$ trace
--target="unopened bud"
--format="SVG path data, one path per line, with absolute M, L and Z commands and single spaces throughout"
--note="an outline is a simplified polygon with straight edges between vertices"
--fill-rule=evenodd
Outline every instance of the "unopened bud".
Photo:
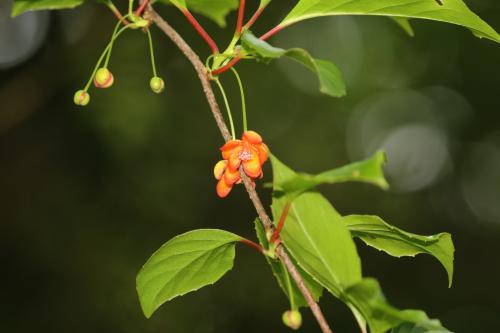
M 153 92 L 157 93 L 161 93 L 164 89 L 165 88 L 165 84 L 162 78 L 155 76 L 150 81 L 150 86 Z
M 74 95 L 74 103 L 77 105 L 81 106 L 85 106 L 89 103 L 90 99 L 90 95 L 86 91 L 82 90 L 78 90 Z
M 96 73 L 94 79 L 94 83 L 95 87 L 100 88 L 108 88 L 112 86 L 114 82 L 114 78 L 111 72 L 106 68 L 99 68 Z
M 284 312 L 282 316 L 283 323 L 287 326 L 294 330 L 296 330 L 300 328 L 302 323 L 302 317 L 299 311 L 295 310 L 289 310 L 285 312 Z

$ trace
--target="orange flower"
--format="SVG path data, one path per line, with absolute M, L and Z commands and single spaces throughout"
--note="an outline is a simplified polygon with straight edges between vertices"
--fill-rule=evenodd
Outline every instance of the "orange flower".
M 257 178 L 263 178 L 262 167 L 268 158 L 268 147 L 264 144 L 260 135 L 253 131 L 247 131 L 243 133 L 242 140 L 230 140 L 220 148 L 223 159 L 217 163 L 214 169 L 215 178 L 219 180 L 217 187 L 217 194 L 222 198 L 226 197 L 230 192 L 234 184 L 242 183 L 241 177 L 238 171 L 241 165 L 246 175 L 253 180 Z

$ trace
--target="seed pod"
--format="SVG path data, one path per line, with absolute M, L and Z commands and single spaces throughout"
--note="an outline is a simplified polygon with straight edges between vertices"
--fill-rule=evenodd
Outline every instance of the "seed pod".
M 112 86 L 114 82 L 114 78 L 111 72 L 106 68 L 99 68 L 96 73 L 94 77 L 94 83 L 95 87 L 100 88 L 108 88 Z
M 299 311 L 295 310 L 288 310 L 283 313 L 282 318 L 283 323 L 287 326 L 294 330 L 296 330 L 300 328 L 302 323 L 302 317 Z
M 165 88 L 165 84 L 162 78 L 155 76 L 150 81 L 150 86 L 153 92 L 157 93 L 161 93 L 164 89 Z
M 81 106 L 85 106 L 89 103 L 90 99 L 90 95 L 86 91 L 82 90 L 78 90 L 74 95 L 74 103 L 77 105 Z

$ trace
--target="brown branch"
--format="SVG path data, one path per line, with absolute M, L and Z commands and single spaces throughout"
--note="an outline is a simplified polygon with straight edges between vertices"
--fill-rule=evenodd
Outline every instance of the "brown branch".
M 174 43 L 184 54 L 192 64 L 198 75 L 211 110 L 220 131 L 225 141 L 229 141 L 231 138 L 228 128 L 222 115 L 211 86 L 208 72 L 196 53 L 191 48 L 175 30 L 148 4 L 144 17 L 149 20 L 153 21 Z M 282 261 L 302 293 L 320 326 L 323 333 L 333 333 L 323 315 L 319 306 L 315 301 L 311 293 L 307 287 L 302 277 L 281 244 L 276 249 L 277 257 Z M 265 209 L 257 193 L 254 188 L 250 179 L 241 169 L 240 171 L 241 177 L 251 200 L 266 230 L 274 231 L 274 226 Z

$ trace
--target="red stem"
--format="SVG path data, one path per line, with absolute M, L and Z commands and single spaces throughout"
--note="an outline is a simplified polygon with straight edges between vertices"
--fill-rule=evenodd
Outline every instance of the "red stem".
M 232 59 L 232 60 L 222 67 L 212 72 L 212 75 L 218 75 L 228 70 L 241 60 L 241 57 L 237 56 L 236 57 Z M 287 26 L 285 25 L 278 25 L 260 37 L 258 39 L 265 40 L 269 38 Z
M 215 42 L 203 28 L 199 23 L 187 9 L 181 9 L 181 11 L 187 19 L 193 26 L 197 31 L 201 37 L 205 40 L 211 49 L 213 54 L 218 54 L 219 50 Z
M 245 10 L 245 0 L 240 0 L 240 4 L 239 6 L 237 22 L 236 27 L 235 35 L 238 36 L 241 34 L 243 23 L 244 16 Z
M 140 16 L 142 14 L 149 2 L 149 0 L 142 0 L 140 5 L 135 12 L 136 17 L 137 16 Z
M 258 8 L 257 10 L 246 24 L 245 23 L 244 29 L 249 29 L 255 22 L 260 16 L 267 6 L 269 4 L 265 4 L 267 5 Z
M 287 26 L 285 25 L 278 25 L 273 28 L 260 37 L 258 38 L 265 41 L 266 40 L 275 34 L 280 31 Z
M 240 242 L 255 249 L 260 253 L 263 253 L 263 248 L 258 244 L 248 239 L 244 238 L 240 239 Z
M 118 20 L 122 21 L 124 25 L 128 25 L 130 23 L 126 20 L 127 19 L 123 20 L 123 16 L 119 10 L 113 5 L 112 6 L 108 6 L 108 7 L 112 12 L 118 19 Z
M 280 236 L 280 233 L 284 225 L 286 219 L 288 215 L 291 204 L 291 202 L 287 202 L 283 210 L 278 224 L 271 238 L 270 239 L 270 243 L 272 244 L 276 242 L 276 240 L 278 240 Z
M 228 70 L 241 60 L 241 57 L 237 56 L 231 60 L 225 65 L 214 71 L 212 71 L 212 75 L 218 75 Z

